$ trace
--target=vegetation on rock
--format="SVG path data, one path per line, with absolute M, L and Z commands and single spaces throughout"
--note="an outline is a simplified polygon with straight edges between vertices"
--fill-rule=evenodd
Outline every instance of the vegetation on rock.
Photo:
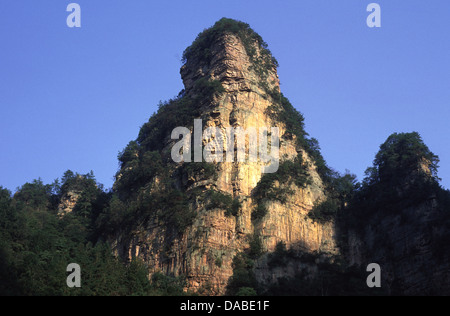
M 225 34 L 234 34 L 240 38 L 245 48 L 247 53 L 257 72 L 265 79 L 267 75 L 267 71 L 278 67 L 278 63 L 269 50 L 266 42 L 264 42 L 260 35 L 253 31 L 247 23 L 226 18 L 223 18 L 214 24 L 215 25 L 199 34 L 193 43 L 184 51 L 182 59 L 183 63 L 185 63 L 189 60 L 194 59 L 209 64 L 213 57 L 211 48 L 215 42 Z M 259 55 L 257 54 L 256 47 L 259 49 Z
M 206 193 L 206 197 L 207 201 L 206 208 L 207 210 L 214 209 L 221 209 L 225 210 L 225 216 L 238 216 L 238 212 L 239 212 L 242 206 L 238 198 L 233 199 L 231 195 L 221 192 L 211 190 Z

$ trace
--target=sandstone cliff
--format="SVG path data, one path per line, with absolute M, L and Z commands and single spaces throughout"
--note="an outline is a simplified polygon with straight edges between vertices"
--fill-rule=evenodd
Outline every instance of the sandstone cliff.
M 298 136 L 288 130 L 288 126 L 273 115 L 273 111 L 282 111 L 280 103 L 274 97 L 281 97 L 276 65 L 266 47 L 244 27 L 241 32 L 225 31 L 218 32 L 208 38 L 207 56 L 199 56 L 188 50 L 185 65 L 180 69 L 185 88 L 182 98 L 196 99 L 195 110 L 198 115 L 191 118 L 202 118 L 204 127 L 217 127 L 224 130 L 228 127 L 256 128 L 279 127 L 281 136 L 280 153 L 281 161 L 295 161 L 303 166 L 308 181 L 302 186 L 296 185 L 295 181 L 287 181 L 292 175 L 283 175 L 287 178 L 275 181 L 273 185 L 288 192 L 282 199 L 264 198 L 264 214 L 256 220 L 251 217 L 259 203 L 254 197 L 255 190 L 264 175 L 261 168 L 264 162 L 213 162 L 214 176 L 207 178 L 201 172 L 183 173 L 186 164 L 171 163 L 169 154 L 174 142 L 165 136 L 160 141 L 164 144 L 158 152 L 161 154 L 164 168 L 170 169 L 170 176 L 176 188 L 191 197 L 184 202 L 194 215 L 192 221 L 183 229 L 174 229 L 162 214 L 168 210 L 148 211 L 146 221 L 137 221 L 117 233 L 114 244 L 117 254 L 123 258 L 141 258 L 153 272 L 160 271 L 167 274 L 184 275 L 188 281 L 187 290 L 208 294 L 224 294 L 227 283 L 233 272 L 232 262 L 236 254 L 248 249 L 250 238 L 259 238 L 264 252 L 273 251 L 278 242 L 284 242 L 288 247 L 296 247 L 308 252 L 336 252 L 333 223 L 319 224 L 306 217 L 316 201 L 325 199 L 324 183 L 316 169 L 315 161 L 299 143 Z M 240 204 L 239 210 L 230 216 L 224 207 L 208 207 L 208 194 L 211 190 L 230 197 Z M 220 82 L 222 89 L 211 98 L 197 99 L 204 91 L 198 88 L 198 83 L 203 81 Z M 157 174 L 142 185 L 152 192 L 164 189 Z M 119 182 L 134 167 L 124 164 L 117 177 Z M 142 140 L 134 157 L 144 156 Z M 225 148 L 225 153 L 236 150 L 233 148 Z M 301 156 L 301 161 L 295 159 Z

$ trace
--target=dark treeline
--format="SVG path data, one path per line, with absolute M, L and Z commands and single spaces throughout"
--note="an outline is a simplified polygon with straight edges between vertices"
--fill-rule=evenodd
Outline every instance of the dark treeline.
M 142 262 L 136 261 L 125 263 L 118 260 L 113 254 L 110 246 L 102 237 L 102 230 L 112 195 L 96 182 L 93 173 L 82 175 L 67 171 L 60 181 L 56 181 L 52 184 L 45 184 L 39 179 L 21 186 L 13 196 L 7 189 L 0 187 L 0 295 L 30 295 L 37 296 L 80 295 L 121 295 L 182 295 L 183 280 L 156 273 L 149 281 L 147 268 Z M 69 288 L 65 282 L 69 274 L 66 270 L 69 263 L 76 263 L 81 266 L 82 288 Z M 77 195 L 77 202 L 72 212 L 64 215 L 58 214 L 59 205 L 70 192 Z

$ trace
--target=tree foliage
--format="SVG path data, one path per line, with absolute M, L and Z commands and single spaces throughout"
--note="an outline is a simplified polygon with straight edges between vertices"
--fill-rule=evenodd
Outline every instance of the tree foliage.
M 147 268 L 143 263 L 136 260 L 128 264 L 123 263 L 113 256 L 109 245 L 97 238 L 97 214 L 110 203 L 110 195 L 102 190 L 102 186 L 95 182 L 95 178 L 92 173 L 82 176 L 69 171 L 63 175 L 61 186 L 47 185 L 40 180 L 25 184 L 12 196 L 10 191 L 0 187 L 0 295 L 41 296 L 62 296 L 81 295 L 85 296 L 144 295 L 179 295 L 182 291 L 182 280 L 159 275 L 158 280 L 149 281 Z M 73 190 L 81 190 L 80 198 L 73 211 L 61 218 L 57 213 L 58 202 L 65 193 Z M 74 262 L 80 264 L 82 271 L 82 287 L 70 289 L 66 284 L 67 273 L 66 269 L 67 265 Z
M 437 173 L 439 158 L 431 152 L 429 148 L 424 143 L 420 135 L 416 132 L 410 133 L 393 133 L 380 147 L 380 149 L 376 156 L 372 168 L 367 169 L 365 182 L 367 185 L 381 183 L 384 185 L 399 186 L 412 177 L 421 178 L 420 181 L 427 177 L 432 181 L 438 181 Z
M 360 189 L 354 197 L 351 204 L 358 205 L 362 212 L 371 212 L 375 210 L 396 211 L 400 210 L 412 205 L 418 205 L 429 197 L 434 193 L 440 190 L 438 182 L 437 171 L 439 159 L 429 149 L 423 142 L 420 136 L 416 131 L 411 133 L 394 133 L 380 146 L 380 150 L 376 155 L 372 167 L 368 168 L 366 172 L 366 177 L 363 181 Z
M 183 52 L 182 62 L 185 63 L 190 59 L 195 59 L 210 63 L 213 57 L 211 49 L 214 43 L 225 34 L 233 34 L 239 37 L 243 43 L 248 55 L 253 63 L 260 62 L 262 67 L 270 68 L 278 67 L 278 63 L 271 53 L 266 42 L 262 38 L 259 34 L 252 30 L 248 24 L 243 22 L 227 18 L 222 18 L 210 28 L 206 29 L 198 35 L 194 42 Z M 260 50 L 260 56 L 257 56 L 256 51 L 257 46 Z

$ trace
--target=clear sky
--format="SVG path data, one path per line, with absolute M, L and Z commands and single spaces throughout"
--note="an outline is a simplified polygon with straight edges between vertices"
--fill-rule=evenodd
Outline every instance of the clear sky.
M 116 154 L 137 137 L 139 129 L 156 109 L 158 102 L 176 96 L 183 87 L 179 73 L 182 51 L 192 43 L 198 33 L 224 16 L 246 22 L 261 35 L 280 64 L 279 73 L 283 93 L 305 117 L 307 133 L 319 140 L 325 160 L 335 170 L 343 172 L 347 169 L 362 179 L 365 169 L 370 166 L 379 147 L 391 133 L 418 131 L 431 150 L 441 158 L 439 173 L 444 187 L 450 187 L 450 0 L 378 0 L 381 7 L 381 28 L 368 28 L 366 6 L 373 0 L 301 0 L 289 1 L 233 0 L 221 1 L 75 0 L 81 7 L 81 28 L 68 28 L 66 6 L 73 1 L 4 0 L 0 7 L 0 184 L 12 190 L 39 177 L 49 184 L 69 169 L 83 174 L 93 170 L 99 182 L 110 188 L 118 166 Z

